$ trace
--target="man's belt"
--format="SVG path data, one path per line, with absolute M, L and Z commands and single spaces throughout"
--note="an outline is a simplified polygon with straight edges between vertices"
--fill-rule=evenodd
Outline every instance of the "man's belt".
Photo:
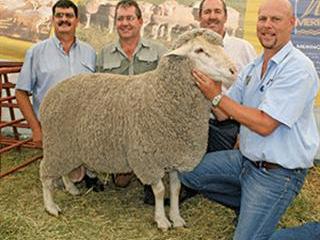
M 274 169 L 281 168 L 281 166 L 275 163 L 272 163 L 264 161 L 250 161 L 255 167 L 259 169 L 264 168 L 268 170 L 270 169 Z

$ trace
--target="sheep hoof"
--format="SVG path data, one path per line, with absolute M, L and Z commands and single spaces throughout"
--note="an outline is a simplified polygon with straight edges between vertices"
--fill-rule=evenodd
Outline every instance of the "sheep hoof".
M 57 204 L 53 204 L 49 206 L 47 206 L 45 207 L 46 211 L 50 214 L 54 216 L 58 217 L 60 212 L 61 212 L 61 210 Z
M 70 193 L 71 195 L 75 196 L 80 195 L 80 192 L 76 186 L 73 185 L 69 186 L 67 189 L 66 187 L 66 191 Z
M 162 219 L 157 219 L 156 221 L 157 223 L 157 227 L 163 231 L 167 231 L 171 226 L 171 225 L 170 221 L 166 218 L 160 218 Z
M 177 216 L 172 218 L 171 219 L 173 223 L 173 227 L 176 228 L 182 227 L 186 226 L 186 222 L 184 220 L 181 216 Z

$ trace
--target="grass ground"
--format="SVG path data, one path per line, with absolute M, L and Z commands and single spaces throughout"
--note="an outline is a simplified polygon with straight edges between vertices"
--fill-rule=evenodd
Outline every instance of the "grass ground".
M 43 209 L 41 186 L 38 174 L 39 161 L 30 165 L 23 170 L 4 178 L 0 179 L 0 240 L 7 240 L 30 240 L 73 239 L 77 240 L 88 239 L 121 240 L 178 240 L 182 239 L 195 240 L 215 240 L 232 239 L 234 228 L 232 222 L 234 215 L 232 211 L 218 204 L 210 202 L 199 195 L 181 206 L 181 213 L 188 224 L 187 228 L 170 230 L 166 232 L 158 231 L 153 220 L 153 208 L 142 203 L 143 189 L 139 182 L 135 181 L 126 189 L 118 189 L 111 183 L 107 182 L 106 190 L 100 193 L 86 192 L 85 188 L 81 187 L 83 194 L 77 197 L 71 196 L 60 189 L 56 191 L 56 200 L 64 213 L 57 218 L 49 215 Z M 310 171 L 303 189 L 283 218 L 280 224 L 281 228 L 298 225 L 306 221 L 320 220 L 320 165 Z M 13 151 L 1 155 L 1 173 L 29 157 L 40 153 L 35 150 L 22 150 L 21 152 Z M 99 177 L 106 179 L 105 175 Z

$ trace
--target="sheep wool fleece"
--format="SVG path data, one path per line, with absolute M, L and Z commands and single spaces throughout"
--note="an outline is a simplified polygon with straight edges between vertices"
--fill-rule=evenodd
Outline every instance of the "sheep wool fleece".
M 207 144 L 208 124 L 211 104 L 195 85 L 191 72 L 193 66 L 191 60 L 184 57 L 171 56 L 162 58 L 157 69 L 140 75 L 124 76 L 105 73 L 85 74 L 78 75 L 60 83 L 49 91 L 40 107 L 40 116 L 43 132 L 44 157 L 40 166 L 40 178 L 50 178 L 54 179 L 67 174 L 73 169 L 83 164 L 87 167 L 98 172 L 119 173 L 133 171 L 143 184 L 152 184 L 157 182 L 164 176 L 165 172 L 175 169 L 181 171 L 188 171 L 193 169 L 199 162 L 205 152 Z

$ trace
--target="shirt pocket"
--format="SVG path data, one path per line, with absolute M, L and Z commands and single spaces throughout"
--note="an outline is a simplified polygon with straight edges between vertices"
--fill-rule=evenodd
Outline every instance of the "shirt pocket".
M 99 70 L 100 72 L 104 72 L 116 74 L 122 74 L 127 75 L 128 73 L 128 69 L 129 65 L 125 58 L 121 58 L 118 54 L 111 54 L 106 56 L 105 56 L 101 67 Z
M 40 72 L 46 74 L 50 73 L 49 74 L 61 71 L 61 66 L 63 66 L 65 65 L 64 61 L 55 56 L 54 56 L 50 58 L 43 57 L 40 61 L 39 59 L 38 64 Z
M 135 74 L 138 74 L 150 71 L 155 69 L 156 68 L 157 68 L 159 57 L 157 52 L 153 50 L 147 49 L 149 50 L 144 49 L 136 55 L 135 70 L 134 68 Z
M 38 60 L 37 63 L 36 68 L 37 66 L 36 75 L 36 83 L 38 86 L 42 86 L 46 84 L 47 81 L 54 81 L 51 79 L 60 79 L 58 78 L 64 79 L 68 73 L 68 69 L 64 67 L 65 63 L 58 58 L 54 56 L 51 59 L 46 57 L 44 57 Z

